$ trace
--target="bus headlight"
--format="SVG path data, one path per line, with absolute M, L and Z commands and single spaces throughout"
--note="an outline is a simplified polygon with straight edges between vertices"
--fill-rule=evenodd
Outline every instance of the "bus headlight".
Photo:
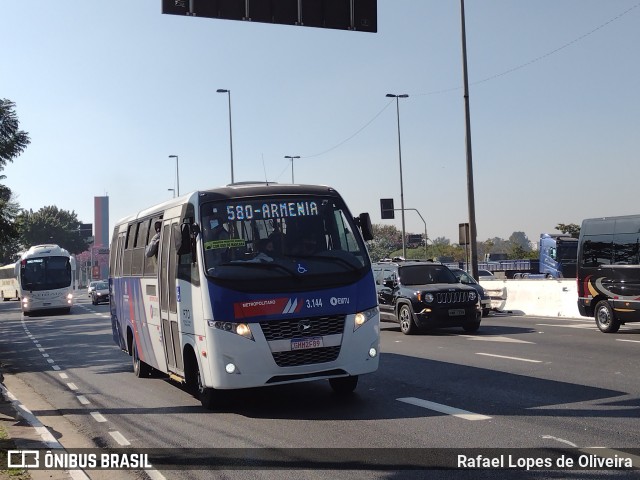
M 70 292 L 67 296 L 67 300 L 72 300 L 73 298 L 73 294 L 71 293 Z
M 372 318 L 378 315 L 378 306 L 364 311 L 356 313 L 354 320 L 354 331 L 363 325 Z
M 207 322 L 209 327 L 233 333 L 248 339 L 254 341 L 254 337 L 253 336 L 249 325 L 245 323 L 228 322 L 208 320 Z

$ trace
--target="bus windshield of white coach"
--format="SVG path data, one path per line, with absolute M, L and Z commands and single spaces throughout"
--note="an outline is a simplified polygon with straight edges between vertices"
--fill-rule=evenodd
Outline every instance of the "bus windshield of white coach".
M 71 267 L 68 257 L 41 257 L 23 260 L 21 265 L 22 273 L 21 278 L 22 288 L 33 291 L 57 289 L 68 287 L 71 280 Z

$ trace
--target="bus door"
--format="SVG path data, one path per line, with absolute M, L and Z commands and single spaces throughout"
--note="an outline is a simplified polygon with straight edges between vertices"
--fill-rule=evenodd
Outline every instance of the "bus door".
M 172 233 L 180 227 L 177 219 L 164 221 L 160 247 L 158 254 L 159 262 L 159 289 L 160 311 L 162 327 L 162 335 L 166 359 L 169 371 L 180 373 L 184 371 L 178 316 L 177 312 L 176 267 L 177 255 L 175 247 L 175 237 Z

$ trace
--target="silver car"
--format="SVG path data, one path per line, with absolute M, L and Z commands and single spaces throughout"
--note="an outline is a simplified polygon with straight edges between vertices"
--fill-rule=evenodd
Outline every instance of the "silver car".
M 91 293 L 92 304 L 97 305 L 100 303 L 109 303 L 110 296 L 109 295 L 109 286 L 107 282 L 101 281 L 95 283 L 94 289 Z
M 89 297 L 93 296 L 92 295 L 92 293 L 95 289 L 96 284 L 100 283 L 97 281 L 91 281 L 88 286 L 87 291 Z
M 482 309 L 482 316 L 487 317 L 491 309 L 491 297 L 487 295 L 483 287 L 469 274 L 465 271 L 459 268 L 450 268 L 450 269 L 458 279 L 460 283 L 468 285 L 476 289 L 480 297 Z

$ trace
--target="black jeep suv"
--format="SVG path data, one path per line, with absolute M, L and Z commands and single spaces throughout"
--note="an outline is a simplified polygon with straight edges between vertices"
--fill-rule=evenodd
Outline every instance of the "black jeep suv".
M 381 320 L 399 323 L 403 334 L 413 334 L 419 329 L 461 327 L 467 332 L 476 332 L 480 325 L 482 313 L 478 294 L 474 288 L 460 283 L 448 267 L 442 264 L 428 261 L 401 261 L 397 262 L 379 262 L 372 265 L 376 284 Z

